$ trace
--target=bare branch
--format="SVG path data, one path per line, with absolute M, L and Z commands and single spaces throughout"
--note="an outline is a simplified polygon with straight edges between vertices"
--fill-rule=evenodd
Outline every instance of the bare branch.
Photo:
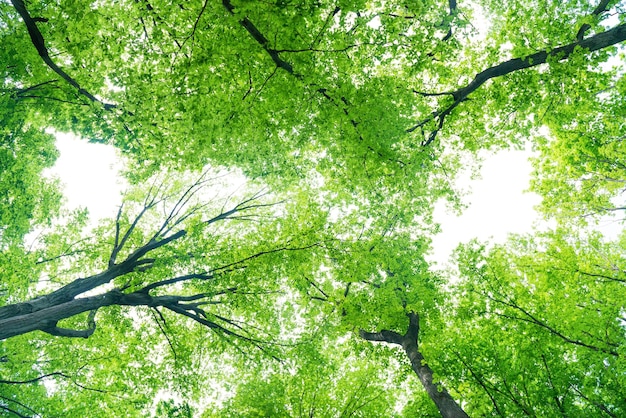
M 172 222 L 174 218 L 178 217 L 181 212 L 196 194 L 210 179 L 205 178 L 208 172 L 207 170 L 200 175 L 196 181 L 189 186 L 179 198 L 167 215 L 160 229 L 156 231 L 151 240 L 155 240 L 160 236 L 165 235 L 184 220 L 193 214 L 197 209 L 191 209 L 191 213 L 176 221 Z

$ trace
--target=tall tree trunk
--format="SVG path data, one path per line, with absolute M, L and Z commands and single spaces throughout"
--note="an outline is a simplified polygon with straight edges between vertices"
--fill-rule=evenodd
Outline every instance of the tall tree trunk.
M 433 381 L 433 370 L 424 362 L 424 358 L 418 348 L 419 316 L 415 313 L 408 313 L 409 325 L 406 333 L 402 335 L 393 331 L 385 330 L 375 333 L 371 333 L 360 330 L 360 336 L 364 339 L 370 341 L 380 341 L 400 345 L 404 350 L 411 363 L 413 371 L 416 373 L 427 393 L 436 405 L 439 411 L 444 418 L 469 418 L 469 417 L 443 386 Z

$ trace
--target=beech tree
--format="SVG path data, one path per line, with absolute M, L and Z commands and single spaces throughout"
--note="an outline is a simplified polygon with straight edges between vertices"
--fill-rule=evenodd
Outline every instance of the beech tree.
M 497 415 L 558 415 L 621 416 L 625 408 L 623 383 L 624 357 L 624 303 L 623 234 L 619 241 L 608 242 L 598 234 L 582 237 L 570 230 L 562 229 L 532 237 L 513 237 L 508 245 L 495 247 L 489 251 L 475 242 L 459 251 L 459 265 L 463 279 L 459 285 L 457 314 L 454 320 L 471 331 L 464 333 L 463 343 L 458 343 L 455 336 L 442 343 L 440 356 L 435 356 L 433 367 L 445 367 L 439 361 L 447 358 L 453 368 L 465 369 L 463 374 L 454 373 L 456 388 L 472 381 L 472 393 L 467 392 L 465 399 L 469 404 L 486 402 Z
M 404 2 L 358 1 L 275 2 L 138 0 L 134 2 L 13 0 L 0 4 L 1 73 L 0 112 L 0 414 L 8 416 L 304 416 L 400 416 L 623 415 L 624 238 L 608 239 L 583 229 L 607 213 L 622 214 L 626 92 L 621 44 L 626 39 L 625 4 L 619 1 Z M 476 169 L 484 152 L 531 142 L 537 154 L 532 188 L 543 197 L 541 211 L 558 226 L 552 231 L 517 237 L 498 247 L 471 243 L 457 250 L 457 271 L 439 271 L 427 261 L 431 238 L 440 228 L 433 222 L 433 207 L 443 199 L 456 210 L 464 206 L 456 179 L 465 169 Z M 115 146 L 126 161 L 125 176 L 131 184 L 116 215 L 91 228 L 86 211 L 63 210 L 61 186 L 43 172 L 55 161 L 54 132 L 72 132 L 86 140 Z M 233 172 L 249 184 L 242 189 L 221 180 L 220 169 Z

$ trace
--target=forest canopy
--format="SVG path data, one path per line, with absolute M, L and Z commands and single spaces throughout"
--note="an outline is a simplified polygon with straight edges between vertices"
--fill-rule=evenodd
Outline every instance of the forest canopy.
M 626 82 L 625 73 L 626 3 L 614 0 L 582 1 L 274 1 L 62 0 L 55 2 L 12 0 L 0 3 L 0 130 L 0 416 L 33 417 L 78 416 L 180 417 L 263 416 L 317 417 L 618 416 L 626 415 L 626 235 L 623 231 L 626 173 Z M 471 241 L 458 246 L 446 270 L 428 262 L 439 228 L 432 214 L 441 201 L 459 212 L 464 206 L 461 173 L 477 171 L 486 152 L 530 147 L 535 155 L 530 188 L 543 199 L 538 209 L 551 227 L 509 237 L 505 243 Z M 123 162 L 127 185 L 117 211 L 94 225 L 85 209 L 68 210 L 60 181 L 46 174 L 58 157 L 55 134 L 68 132 L 86 141 L 114 146 Z M 609 216 L 616 232 L 605 237 L 594 227 Z

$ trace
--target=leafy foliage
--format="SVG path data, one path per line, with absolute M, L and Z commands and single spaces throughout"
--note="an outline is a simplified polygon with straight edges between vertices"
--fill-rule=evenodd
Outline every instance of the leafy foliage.
M 0 415 L 7 416 L 465 416 L 624 416 L 625 234 L 612 241 L 584 228 L 604 215 L 623 213 L 625 84 L 620 43 L 626 40 L 623 1 L 499 2 L 265 1 L 117 1 L 63 0 L 56 2 L 14 0 L 0 4 L 0 74 Z M 438 232 L 432 209 L 441 199 L 460 209 L 458 174 L 477 167 L 480 151 L 519 146 L 532 140 L 537 156 L 532 188 L 543 197 L 541 211 L 557 225 L 553 230 L 512 237 L 503 245 L 468 243 L 457 250 L 455 271 L 437 271 L 427 262 L 432 235 Z M 123 152 L 130 184 L 118 213 L 91 228 L 85 210 L 65 211 L 58 182 L 45 176 L 57 156 L 52 132 L 71 132 L 91 141 L 109 144 Z

